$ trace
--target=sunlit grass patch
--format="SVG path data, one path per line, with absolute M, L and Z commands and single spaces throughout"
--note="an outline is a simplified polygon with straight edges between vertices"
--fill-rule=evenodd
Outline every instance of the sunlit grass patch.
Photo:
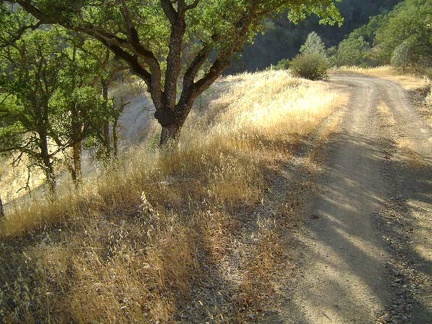
M 425 87 L 431 84 L 431 80 L 424 76 L 422 77 L 413 73 L 413 74 L 402 72 L 390 66 L 380 66 L 372 68 L 348 67 L 342 67 L 335 70 L 337 72 L 350 72 L 373 76 L 396 82 L 398 83 L 407 90 L 413 90 Z
M 270 71 L 222 78 L 198 100 L 181 136 L 179 148 L 170 154 L 155 150 L 147 143 L 132 148 L 117 162 L 100 174 L 85 179 L 79 191 L 67 187 L 56 197 L 35 200 L 9 209 L 1 228 L 0 255 L 4 263 L 0 268 L 0 281 L 9 283 L 0 296 L 0 315 L 10 322 L 92 322 L 181 322 L 184 311 L 192 316 L 199 307 L 204 317 L 226 319 L 226 314 L 213 314 L 240 307 L 241 298 L 251 299 L 257 291 L 251 286 L 257 282 L 265 282 L 285 258 L 283 238 L 275 227 L 259 225 L 256 240 L 245 246 L 243 256 L 233 257 L 232 244 L 242 238 L 240 233 L 248 226 L 253 208 L 266 209 L 264 198 L 267 191 L 266 174 L 273 163 L 288 163 L 297 141 L 314 133 L 319 126 L 340 104 L 337 95 L 326 82 L 312 82 L 294 78 L 284 71 Z M 244 267 L 239 273 L 238 284 L 220 292 L 220 299 L 232 306 L 219 309 L 212 298 L 193 300 L 199 291 L 216 290 L 212 285 L 233 283 L 220 272 L 226 258 L 241 261 Z M 283 212 L 278 226 L 291 220 Z M 264 285 L 268 295 L 273 290 Z

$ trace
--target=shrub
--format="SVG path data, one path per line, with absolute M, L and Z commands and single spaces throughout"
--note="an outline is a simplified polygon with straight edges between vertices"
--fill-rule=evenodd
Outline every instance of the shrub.
M 397 46 L 393 52 L 391 59 L 391 65 L 397 68 L 401 69 L 405 69 L 409 67 L 413 64 L 415 60 L 413 54 L 413 48 L 412 43 L 408 39 Z
M 290 60 L 288 59 L 283 59 L 279 61 L 273 68 L 276 70 L 288 70 L 290 65 Z
M 329 67 L 329 64 L 326 58 L 323 55 L 316 53 L 307 54 L 309 53 L 304 53 L 296 56 L 291 62 L 290 66 L 292 72 L 294 76 L 308 79 L 313 80 L 319 80 L 327 78 L 327 71 Z

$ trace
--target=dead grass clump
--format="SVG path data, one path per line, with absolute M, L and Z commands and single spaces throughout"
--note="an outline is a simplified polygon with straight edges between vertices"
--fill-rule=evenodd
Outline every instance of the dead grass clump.
M 72 297 L 70 305 L 72 316 L 82 322 L 87 322 L 97 321 L 108 322 L 114 319 L 120 322 L 139 321 L 139 319 L 146 321 L 169 321 L 177 310 L 178 305 L 182 299 L 187 299 L 190 287 L 194 280 L 194 274 L 200 274 L 196 269 L 194 250 L 190 245 L 193 241 L 187 228 L 181 228 L 177 226 L 175 232 L 167 230 L 144 233 L 145 226 L 138 237 L 126 239 L 129 233 L 125 228 L 122 235 L 107 236 L 113 245 L 110 250 L 106 251 L 106 246 L 100 246 L 98 251 L 93 245 L 87 247 L 79 258 L 74 258 L 73 268 L 76 280 L 79 284 L 71 288 Z M 147 241 L 138 249 L 134 249 L 134 245 L 138 243 L 138 239 Z
M 293 78 L 284 72 L 275 71 L 223 78 L 206 98 L 210 101 L 197 108 L 182 132 L 181 147 L 170 155 L 151 151 L 146 147 L 132 148 L 122 159 L 103 174 L 85 180 L 80 191 L 66 190 L 55 199 L 35 201 L 8 211 L 5 222 L 1 225 L 0 264 L 0 281 L 3 285 L 0 295 L 0 317 L 8 322 L 45 322 L 68 323 L 116 322 L 120 323 L 175 322 L 235 321 L 235 312 L 243 307 L 242 300 L 256 309 L 276 291 L 271 277 L 287 255 L 284 236 L 273 225 L 259 222 L 252 211 L 258 207 L 266 211 L 264 196 L 271 189 L 265 175 L 276 158 L 286 164 L 296 140 L 311 133 L 337 106 L 336 97 L 325 82 L 314 83 Z M 255 231 L 257 222 L 259 228 L 253 242 L 245 243 L 245 237 Z M 225 268 L 228 264 L 238 276 L 230 279 Z M 237 255 L 232 246 L 237 245 L 242 251 Z
M 277 279 L 276 273 L 284 263 L 286 251 L 282 244 L 283 240 L 276 231 L 271 229 L 259 234 L 258 244 L 253 247 L 251 255 L 245 266 L 247 270 L 240 285 L 239 293 L 233 298 L 238 305 L 239 314 L 237 315 L 241 322 L 245 321 L 252 311 L 259 312 L 262 304 L 268 304 L 272 298 L 277 298 L 280 292 L 274 283 Z

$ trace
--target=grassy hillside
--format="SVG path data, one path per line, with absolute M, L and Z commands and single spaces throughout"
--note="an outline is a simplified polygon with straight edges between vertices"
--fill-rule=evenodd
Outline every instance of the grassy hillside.
M 110 323 L 237 321 L 252 320 L 259 316 L 262 309 L 281 292 L 273 283 L 279 272 L 294 268 L 287 253 L 303 193 L 310 184 L 304 174 L 313 174 L 319 151 L 308 149 L 308 141 L 324 142 L 335 122 L 337 108 L 345 103 L 326 82 L 311 82 L 293 78 L 283 71 L 270 71 L 261 73 L 240 75 L 221 79 L 199 99 L 182 135 L 180 150 L 168 156 L 151 149 L 148 143 L 132 148 L 119 162 L 100 176 L 87 180 L 79 192 L 71 190 L 54 201 L 41 200 L 15 207 L 1 224 L 0 259 L 0 281 L 3 285 L 0 295 L 0 316 L 5 322 Z M 334 118 L 323 121 L 333 113 Z

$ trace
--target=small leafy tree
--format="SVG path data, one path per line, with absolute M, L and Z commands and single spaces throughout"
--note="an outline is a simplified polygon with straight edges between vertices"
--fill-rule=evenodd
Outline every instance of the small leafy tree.
M 50 134 L 53 128 L 50 112 L 51 108 L 50 100 L 57 88 L 58 82 L 57 77 L 59 72 L 62 68 L 63 62 L 60 45 L 44 31 L 38 30 L 24 36 L 17 42 L 0 52 L 0 116 L 2 123 L 0 130 L 0 152 L 16 151 L 22 154 L 28 155 L 32 162 L 43 170 L 51 192 L 55 191 L 55 182 L 54 159 L 58 151 L 50 145 Z
M 391 65 L 397 68 L 399 68 L 403 70 L 410 67 L 414 65 L 414 61 L 415 51 L 414 43 L 412 39 L 407 39 L 397 46 L 394 50 L 390 61 Z
M 61 118 L 56 121 L 57 136 L 54 140 L 58 146 L 71 149 L 71 156 L 64 150 L 64 154 L 73 180 L 79 182 L 81 175 L 81 158 L 84 140 L 91 138 L 95 139 L 94 144 L 103 152 L 99 155 L 105 159 L 110 158 L 112 152 L 117 150 L 116 146 L 117 136 L 116 125 L 122 109 L 116 107 L 113 100 L 109 98 L 108 92 L 117 72 L 122 70 L 122 67 L 114 62 L 113 55 L 104 47 L 87 37 L 81 37 L 73 33 L 62 30 L 63 36 L 66 40 L 68 45 L 64 50 L 65 66 L 59 74 L 59 86 L 54 102 L 55 114 Z M 115 140 L 113 145 L 111 138 L 112 134 Z M 110 127 L 113 123 L 112 133 Z
M 342 20 L 335 5 L 335 0 L 270 0 L 177 0 L 142 1 L 138 0 L 109 0 L 101 2 L 89 0 L 77 1 L 28 0 L 5 1 L 1 2 L 17 3 L 37 19 L 38 23 L 59 24 L 69 29 L 90 35 L 111 50 L 117 57 L 125 62 L 134 74 L 138 76 L 146 83 L 156 110 L 155 117 L 162 127 L 160 144 L 164 145 L 171 140 L 176 140 L 196 98 L 214 82 L 230 64 L 234 56 L 241 51 L 245 43 L 253 39 L 254 35 L 265 27 L 266 20 L 289 9 L 289 17 L 293 22 L 304 18 L 310 14 L 315 13 L 323 17 L 323 21 L 333 23 Z
M 116 59 L 114 55 L 109 49 L 99 42 L 84 35 L 76 35 L 74 32 L 72 38 L 75 41 L 80 40 L 79 47 L 83 54 L 83 61 L 92 62 L 92 66 L 93 86 L 101 93 L 103 110 L 105 117 L 101 116 L 99 120 L 101 124 L 92 126 L 96 130 L 92 136 L 97 147 L 97 156 L 105 160 L 116 157 L 118 153 L 118 134 L 117 125 L 122 112 L 128 103 L 122 95 L 117 95 L 115 99 L 109 95 L 110 89 L 116 85 L 116 79 L 130 81 L 125 72 L 127 68 L 123 61 Z
M 0 32 L 4 42 L 0 54 L 0 116 L 1 120 L 0 131 L 0 152 L 18 151 L 18 161 L 24 154 L 28 156 L 33 165 L 41 168 L 45 174 L 50 192 L 55 192 L 55 165 L 62 152 L 74 183 L 78 184 L 81 177 L 81 157 L 83 141 L 90 136 L 102 133 L 104 125 L 114 116 L 111 105 L 107 104 L 96 86 L 103 66 L 92 56 L 86 55 L 62 28 L 47 28 L 32 30 L 24 30 L 19 39 L 7 40 L 6 36 L 11 35 L 11 29 L 5 27 Z M 15 16 L 29 22 L 28 14 L 18 11 Z
M 276 66 L 273 67 L 274 69 L 279 70 L 288 70 L 290 66 L 290 60 L 288 59 L 283 59 L 279 61 Z
M 305 42 L 300 48 L 299 52 L 303 54 L 318 54 L 324 56 L 322 57 L 326 57 L 326 49 L 324 44 L 321 39 L 317 33 L 313 31 L 308 35 L 306 40 Z

